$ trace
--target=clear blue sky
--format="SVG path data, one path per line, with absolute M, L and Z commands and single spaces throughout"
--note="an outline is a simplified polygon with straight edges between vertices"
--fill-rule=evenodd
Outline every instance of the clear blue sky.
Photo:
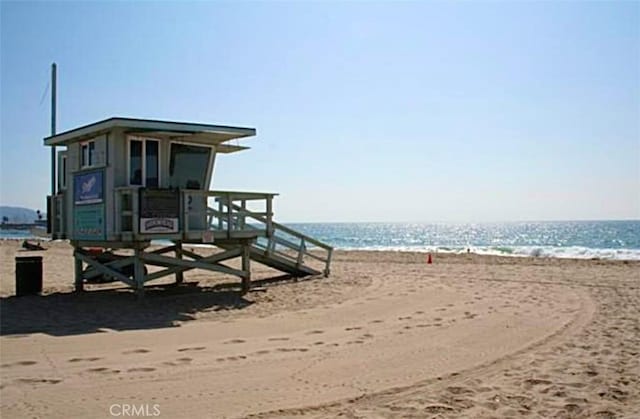
M 247 142 L 253 149 L 219 158 L 212 188 L 279 191 L 276 218 L 285 221 L 470 221 L 640 218 L 640 2 L 334 3 L 37 2 L 1 3 L 1 113 L 0 204 L 43 208 L 49 187 L 49 151 L 41 142 L 49 132 L 49 97 L 43 98 L 52 61 L 59 63 L 59 131 L 116 115 L 257 127 L 258 137 Z

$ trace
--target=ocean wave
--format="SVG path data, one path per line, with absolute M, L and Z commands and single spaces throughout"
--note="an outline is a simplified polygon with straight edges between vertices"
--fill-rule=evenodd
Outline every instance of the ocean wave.
M 640 260 L 640 249 L 628 249 L 624 248 L 616 249 L 597 249 L 577 246 L 565 247 L 539 246 L 467 246 L 462 247 L 458 246 L 367 246 L 363 247 L 339 247 L 340 250 L 388 251 L 405 252 L 461 254 L 470 253 L 481 255 L 485 255 L 519 257 L 534 257 L 572 259 L 592 259 L 615 260 Z

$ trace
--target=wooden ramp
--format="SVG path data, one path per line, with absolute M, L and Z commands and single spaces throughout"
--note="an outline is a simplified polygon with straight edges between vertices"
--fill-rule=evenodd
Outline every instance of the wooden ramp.
M 249 256 L 251 260 L 262 264 L 291 275 L 295 277 L 302 277 L 314 275 L 329 276 L 329 266 L 323 258 L 314 253 L 309 252 L 305 245 L 297 245 L 285 239 L 275 236 L 272 241 L 274 245 L 264 244 L 259 240 L 250 245 L 250 251 Z M 233 250 L 237 245 L 220 242 L 215 245 L 226 250 Z M 324 267 L 311 266 L 309 262 L 305 260 L 305 257 L 315 259 L 319 262 L 324 262 Z M 302 243 L 308 242 L 303 234 L 296 232 Z
M 297 266 L 297 264 L 286 258 L 273 255 L 269 255 L 253 246 L 250 255 L 251 259 L 257 262 L 286 273 L 290 274 L 295 277 L 300 277 L 323 274 L 322 272 L 306 265 Z
M 240 205 L 234 204 L 232 199 L 228 200 L 223 197 L 218 197 L 219 207 L 217 211 L 209 207 L 210 214 L 219 222 L 210 224 L 213 230 L 229 230 L 227 223 L 228 219 L 235 224 L 232 228 L 256 232 L 258 238 L 251 244 L 249 256 L 252 260 L 296 277 L 319 275 L 329 276 L 331 259 L 333 248 L 327 244 L 281 224 L 274 222 L 271 217 L 247 210 L 246 205 Z M 230 250 L 236 245 L 226 244 L 222 241 L 214 244 L 226 250 Z M 230 211 L 233 217 L 226 216 Z

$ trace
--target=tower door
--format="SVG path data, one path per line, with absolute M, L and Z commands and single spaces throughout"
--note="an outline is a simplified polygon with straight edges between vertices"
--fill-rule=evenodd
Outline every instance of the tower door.
M 179 143 L 171 143 L 170 148 L 169 173 L 168 186 L 172 188 L 199 190 L 208 190 L 208 183 L 213 157 L 213 147 Z M 192 196 L 183 204 L 187 206 L 189 213 L 189 230 L 201 230 L 206 229 L 206 220 L 207 200 L 207 196 Z

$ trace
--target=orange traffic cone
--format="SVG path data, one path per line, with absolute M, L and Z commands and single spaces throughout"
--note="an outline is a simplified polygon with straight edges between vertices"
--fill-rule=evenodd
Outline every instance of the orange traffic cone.
M 428 255 L 427 262 L 427 264 L 432 264 L 432 257 L 430 252 Z

